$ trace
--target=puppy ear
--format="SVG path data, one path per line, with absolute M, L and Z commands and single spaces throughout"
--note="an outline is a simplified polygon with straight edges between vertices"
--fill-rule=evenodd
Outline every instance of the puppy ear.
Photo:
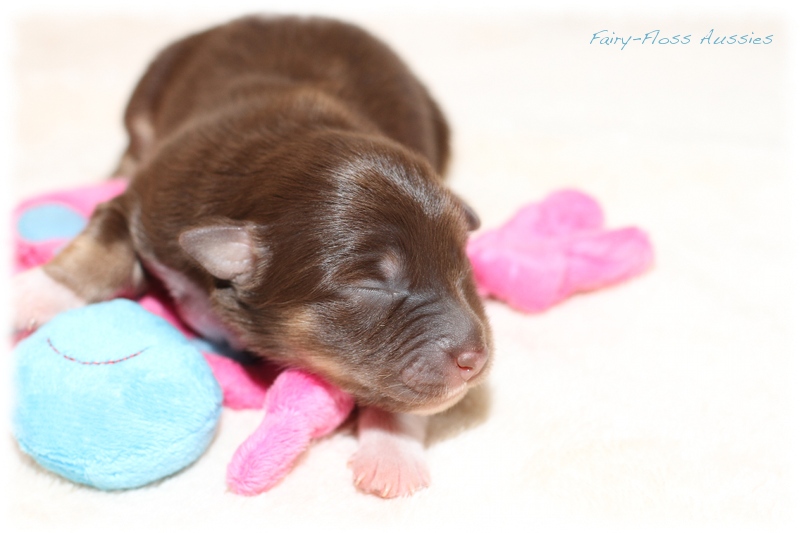
M 480 227 L 481 223 L 480 219 L 474 209 L 462 199 L 456 195 L 456 199 L 462 209 L 466 219 L 469 231 L 475 231 Z
M 179 237 L 178 241 L 183 250 L 199 263 L 208 273 L 217 278 L 240 283 L 248 280 L 252 274 L 255 264 L 255 245 L 249 228 L 245 225 L 229 224 L 221 224 L 200 227 L 184 231 Z

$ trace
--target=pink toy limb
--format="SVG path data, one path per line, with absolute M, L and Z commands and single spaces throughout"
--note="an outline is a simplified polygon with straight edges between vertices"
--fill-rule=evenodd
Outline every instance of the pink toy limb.
M 127 180 L 123 178 L 116 178 L 98 184 L 40 195 L 21 202 L 12 213 L 12 227 L 16 228 L 20 218 L 27 210 L 46 204 L 61 204 L 73 210 L 88 219 L 97 205 L 110 199 L 122 193 L 127 185 Z M 13 269 L 15 273 L 43 264 L 50 260 L 68 240 L 62 239 L 52 239 L 42 242 L 29 242 L 20 237 L 18 233 L 14 232 L 14 260 Z
M 538 235 L 543 237 L 550 236 L 554 237 L 569 235 L 582 231 L 598 230 L 602 228 L 604 223 L 604 215 L 598 202 L 588 195 L 579 191 L 569 189 L 554 192 L 540 202 L 528 204 L 519 210 L 501 229 L 501 233 L 508 235 Z
M 482 241 L 484 247 L 471 249 L 470 257 L 476 282 L 482 295 L 495 297 L 522 311 L 531 313 L 544 311 L 562 299 L 563 292 L 563 281 L 566 269 L 566 259 L 560 251 L 546 246 L 536 246 L 536 242 L 527 248 L 515 247 L 494 247 L 494 241 Z
M 612 231 L 603 229 L 603 213 L 598 203 L 586 194 L 568 190 L 554 193 L 541 202 L 526 205 L 503 226 L 474 237 L 468 242 L 467 253 L 471 261 L 478 290 L 484 296 L 493 296 L 524 312 L 542 312 L 575 293 L 596 289 L 628 279 L 645 271 L 653 262 L 653 250 L 647 235 L 634 227 Z
M 647 235 L 637 228 L 630 227 L 612 231 L 602 232 L 584 236 L 568 243 L 565 249 L 568 267 L 564 285 L 574 292 L 592 290 L 623 281 L 646 271 L 654 260 L 653 248 Z
M 118 177 L 109 179 L 100 183 L 42 194 L 20 202 L 14 211 L 13 218 L 17 219 L 22 213 L 33 207 L 49 203 L 62 204 L 71 208 L 88 218 L 92 213 L 97 205 L 121 194 L 127 186 L 127 178 Z
M 265 399 L 265 417 L 257 429 L 237 450 L 228 467 L 227 484 L 233 492 L 244 495 L 255 495 L 270 489 L 288 473 L 297 457 L 307 448 L 311 440 L 328 434 L 344 421 L 354 406 L 353 400 L 349 395 L 314 376 L 298 370 L 286 370 L 276 378 Z
M 274 381 L 277 373 L 276 369 L 267 363 L 248 365 L 243 365 L 229 358 L 209 352 L 202 352 L 223 392 L 223 406 L 235 409 L 260 409 L 263 405 L 267 391 Z

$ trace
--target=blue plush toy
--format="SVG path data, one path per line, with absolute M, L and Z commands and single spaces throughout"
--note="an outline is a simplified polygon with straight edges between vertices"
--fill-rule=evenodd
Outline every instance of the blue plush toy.
M 135 302 L 119 299 L 69 311 L 61 314 L 18 344 L 14 350 L 16 398 L 13 414 L 13 432 L 22 450 L 43 466 L 73 481 L 108 490 L 138 487 L 179 471 L 196 460 L 210 444 L 222 407 L 221 390 L 202 354 L 177 330 L 165 320 L 145 310 Z

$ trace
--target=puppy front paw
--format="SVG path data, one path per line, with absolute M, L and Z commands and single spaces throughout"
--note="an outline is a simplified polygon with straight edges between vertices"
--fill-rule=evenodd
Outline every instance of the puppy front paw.
M 425 461 L 423 443 L 427 418 L 386 412 L 376 408 L 365 408 L 360 411 L 358 424 L 359 436 L 359 448 L 349 461 L 349 465 L 353 472 L 355 485 L 360 490 L 385 498 L 408 496 L 430 484 L 430 475 Z
M 362 444 L 350 460 L 349 465 L 353 472 L 354 483 L 359 490 L 385 498 L 408 496 L 430 485 L 430 475 L 420 446 L 412 442 L 405 442 L 392 438 Z
M 12 278 L 13 332 L 17 334 L 32 331 L 48 321 L 60 312 L 86 305 L 87 302 L 75 294 L 71 289 L 56 281 L 44 272 L 43 267 L 37 267 L 16 275 Z

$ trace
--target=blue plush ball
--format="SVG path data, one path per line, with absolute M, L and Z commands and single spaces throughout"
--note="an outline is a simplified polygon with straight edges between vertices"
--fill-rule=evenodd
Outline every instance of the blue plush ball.
M 129 300 L 118 299 L 62 313 L 17 345 L 14 351 L 16 398 L 13 415 L 13 431 L 21 449 L 44 467 L 73 481 L 108 490 L 138 487 L 174 473 L 196 460 L 211 442 L 221 410 L 222 392 L 202 354 L 173 326 Z

